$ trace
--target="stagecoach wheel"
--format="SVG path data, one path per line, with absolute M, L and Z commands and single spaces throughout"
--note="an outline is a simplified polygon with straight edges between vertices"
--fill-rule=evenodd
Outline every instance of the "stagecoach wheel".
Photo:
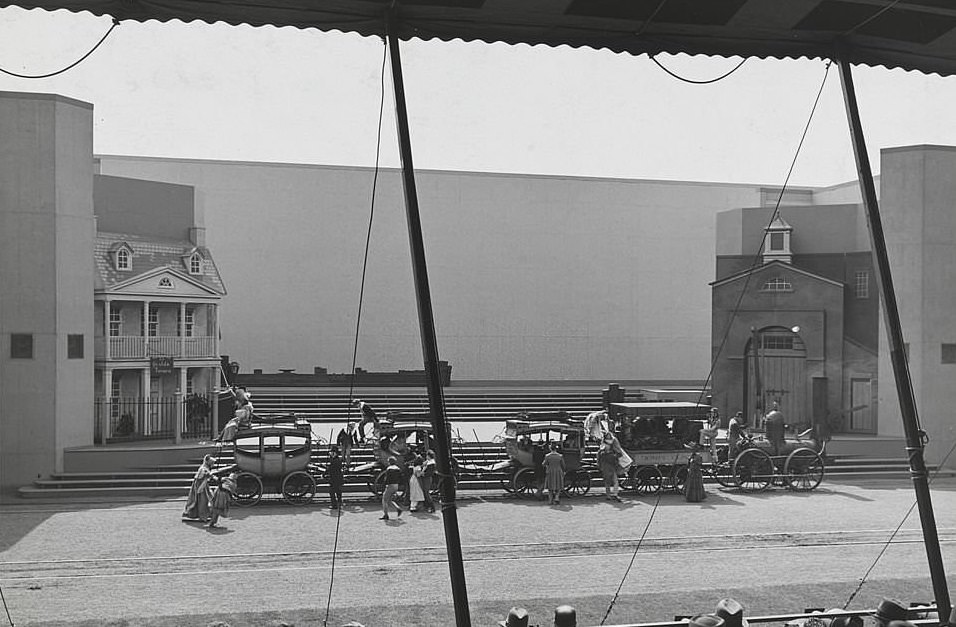
M 740 453 L 733 462 L 732 472 L 736 485 L 745 491 L 754 492 L 767 489 L 771 485 L 774 475 L 774 465 L 769 455 L 761 449 L 749 449 Z
M 508 493 L 513 493 L 513 475 L 507 475 L 509 476 L 504 476 L 499 479 L 500 484 L 502 488 Z
M 733 488 L 737 486 L 732 471 L 732 464 L 726 461 L 723 461 L 718 463 L 712 464 L 711 473 L 715 480 L 722 486 L 728 488 Z
M 376 497 L 380 497 L 383 495 L 385 488 L 385 470 L 381 470 L 368 485 L 370 489 Z
M 283 479 L 281 488 L 284 499 L 289 503 L 293 505 L 302 505 L 310 503 L 313 499 L 316 492 L 316 484 L 314 478 L 308 473 L 304 471 L 296 471 L 289 474 Z
M 630 488 L 639 494 L 654 494 L 658 492 L 662 489 L 663 477 L 659 469 L 655 466 L 642 466 L 633 471 L 630 477 Z
M 263 490 L 263 486 L 259 477 L 254 474 L 247 472 L 241 472 L 236 479 L 236 491 L 233 498 L 237 505 L 244 506 L 250 506 L 256 504 L 261 498 Z
M 525 467 L 520 469 L 513 475 L 512 482 L 512 491 L 519 497 L 524 498 L 532 495 L 536 490 L 535 472 L 533 467 Z
M 671 476 L 673 483 L 671 487 L 676 493 L 683 493 L 684 487 L 686 483 L 688 475 L 688 466 L 682 465 L 683 466 L 678 466 Z
M 565 487 L 564 492 L 570 497 L 583 496 L 587 494 L 590 489 L 590 475 L 586 470 L 581 469 L 567 473 L 565 477 Z
M 796 449 L 787 458 L 784 468 L 784 473 L 787 485 L 790 489 L 796 491 L 809 491 L 815 489 L 820 483 L 824 475 L 825 466 L 822 457 L 814 450 L 805 447 Z

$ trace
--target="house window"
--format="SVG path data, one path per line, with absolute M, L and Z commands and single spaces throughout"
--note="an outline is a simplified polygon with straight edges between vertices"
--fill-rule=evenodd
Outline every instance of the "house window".
M 194 373 L 191 369 L 187 369 L 186 380 L 186 396 L 191 396 L 194 392 Z
M 34 355 L 33 344 L 33 334 L 27 333 L 11 333 L 10 356 L 13 359 L 32 359 Z
M 182 317 L 182 310 L 178 311 L 177 329 L 181 329 L 185 337 L 193 337 L 194 327 L 194 312 L 193 308 L 187 307 L 185 310 L 185 321 Z
M 855 272 L 854 283 L 854 294 L 857 299 L 865 299 L 869 297 L 869 272 L 864 270 Z
M 158 287 L 164 289 L 172 289 L 174 286 L 170 278 L 168 277 L 162 277 L 158 283 Z
M 941 347 L 941 364 L 956 364 L 956 344 L 948 343 L 943 343 Z
M 782 277 L 774 277 L 766 282 L 761 289 L 762 291 L 779 292 L 788 292 L 793 290 L 791 283 L 786 279 Z
M 158 335 L 159 317 L 158 310 L 156 307 L 150 306 L 148 314 L 148 337 L 155 337 Z
M 131 270 L 131 254 L 129 250 L 125 248 L 121 248 L 116 253 L 116 266 L 117 270 L 126 271 Z
M 120 333 L 121 319 L 121 313 L 119 309 L 110 305 L 109 318 L 109 333 L 110 337 L 119 337 Z
M 793 335 L 778 335 L 765 333 L 761 335 L 762 339 L 762 347 L 765 349 L 788 350 L 793 350 L 794 346 Z
M 83 334 L 68 334 L 67 339 L 67 349 L 68 347 L 67 355 L 68 359 L 84 359 L 84 338 Z
M 198 253 L 194 253 L 189 260 L 189 270 L 190 274 L 197 275 L 202 274 L 202 257 Z
M 773 251 L 779 251 L 783 250 L 784 246 L 784 233 L 779 232 L 775 232 L 770 234 L 770 249 Z

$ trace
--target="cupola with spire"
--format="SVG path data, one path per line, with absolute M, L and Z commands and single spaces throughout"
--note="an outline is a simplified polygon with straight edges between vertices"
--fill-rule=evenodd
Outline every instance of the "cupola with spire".
M 777 213 L 770 225 L 766 228 L 763 246 L 763 262 L 767 263 L 771 261 L 781 261 L 787 263 L 792 263 L 792 255 L 790 243 L 793 228 Z

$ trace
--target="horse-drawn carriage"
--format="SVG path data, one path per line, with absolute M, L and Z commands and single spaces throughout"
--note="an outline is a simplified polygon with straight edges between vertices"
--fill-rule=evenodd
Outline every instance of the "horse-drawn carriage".
M 491 470 L 504 473 L 501 482 L 505 490 L 522 497 L 536 493 L 543 476 L 542 462 L 552 443 L 557 443 L 565 463 L 566 471 L 563 491 L 570 496 L 585 495 L 589 490 L 593 465 L 585 463 L 586 439 L 583 421 L 573 418 L 569 412 L 538 412 L 519 414 L 506 422 L 503 440 L 509 459 L 494 466 Z
M 266 487 L 281 493 L 284 499 L 291 504 L 301 505 L 311 502 L 316 492 L 316 482 L 311 462 L 313 436 L 310 423 L 293 415 L 257 416 L 257 421 L 238 430 L 233 440 L 237 488 L 233 498 L 238 505 L 251 505 L 259 502 Z
M 623 484 L 624 488 L 643 494 L 653 494 L 663 489 L 681 491 L 686 481 L 689 461 L 699 441 L 700 430 L 705 426 L 711 406 L 690 402 L 657 401 L 653 402 L 631 402 L 611 403 L 608 413 L 609 425 L 626 453 L 633 460 Z M 698 450 L 704 464 L 711 464 L 712 456 L 709 450 Z
M 429 414 L 417 414 L 401 412 L 390 412 L 384 420 L 380 420 L 374 428 L 370 443 L 374 459 L 351 469 L 352 474 L 368 474 L 367 482 L 369 490 L 379 497 L 385 490 L 384 477 L 389 458 L 394 457 L 406 478 L 410 473 L 409 465 L 417 455 L 426 455 L 427 451 L 434 450 L 435 446 L 432 423 Z M 439 495 L 442 479 L 436 475 L 433 480 L 431 492 Z M 453 457 L 451 461 L 453 472 L 457 480 L 457 462 Z

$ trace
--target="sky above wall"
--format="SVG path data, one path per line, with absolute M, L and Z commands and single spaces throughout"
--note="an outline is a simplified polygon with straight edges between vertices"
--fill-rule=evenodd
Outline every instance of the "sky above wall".
M 404 44 L 402 52 L 416 168 L 627 178 L 715 181 L 782 185 L 786 179 L 822 82 L 823 90 L 789 183 L 825 187 L 855 178 L 855 170 L 837 69 L 820 60 L 781 61 L 750 59 L 729 77 L 709 85 L 691 85 L 669 76 L 648 58 L 561 48 L 414 41 Z M 123 22 L 82 64 L 53 78 L 30 80 L 0 74 L 0 90 L 55 93 L 94 103 L 94 148 L 97 153 L 185 158 L 372 166 L 375 160 L 384 46 L 380 40 L 342 33 L 202 24 Z M 879 148 L 918 144 L 956 145 L 956 127 L 950 114 L 956 104 L 956 79 L 878 68 L 856 68 L 854 76 L 872 162 L 879 171 Z M 0 8 L 0 69 L 34 76 L 65 68 L 89 51 L 110 27 L 110 20 L 89 15 Z M 657 59 L 677 74 L 697 81 L 725 75 L 740 60 L 662 55 Z M 398 167 L 390 77 L 386 72 L 381 164 Z

